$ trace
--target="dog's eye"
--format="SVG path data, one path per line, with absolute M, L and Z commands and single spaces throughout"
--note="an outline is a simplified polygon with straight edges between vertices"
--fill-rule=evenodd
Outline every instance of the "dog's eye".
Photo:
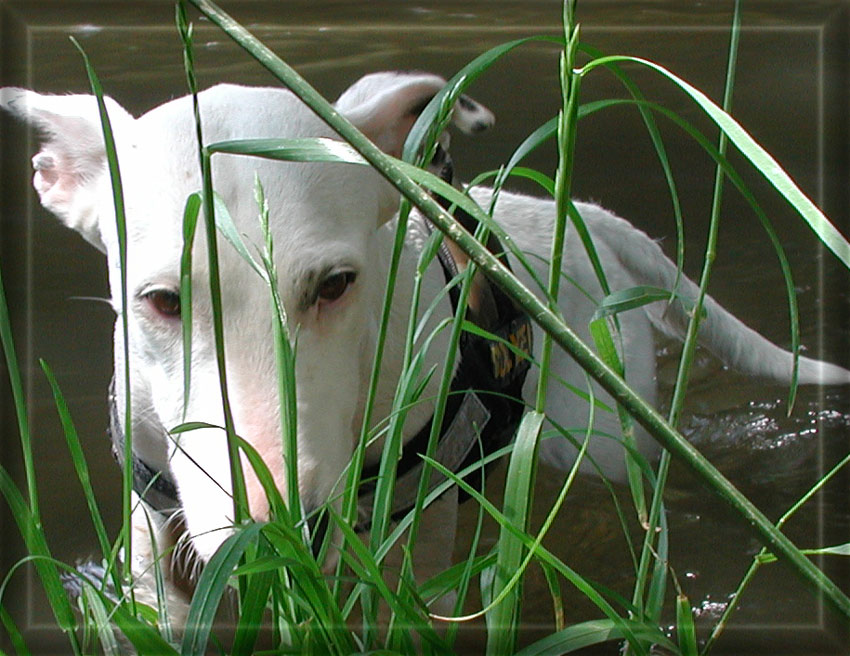
M 145 294 L 144 299 L 160 314 L 167 317 L 179 317 L 181 309 L 179 293 L 164 289 L 155 289 Z
M 318 299 L 328 302 L 334 301 L 340 298 L 345 293 L 348 288 L 356 279 L 356 273 L 353 271 L 340 271 L 330 275 L 323 280 L 319 286 L 317 292 Z

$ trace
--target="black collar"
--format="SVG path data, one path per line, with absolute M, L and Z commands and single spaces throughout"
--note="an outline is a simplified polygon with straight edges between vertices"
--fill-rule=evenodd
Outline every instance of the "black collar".
M 168 471 L 161 471 L 151 466 L 140 458 L 137 453 L 133 452 L 132 457 L 133 483 L 133 489 L 151 508 L 165 515 L 171 515 L 179 509 L 180 505 L 178 497 L 177 488 Z M 110 381 L 109 392 L 109 408 L 110 414 L 107 432 L 110 437 L 113 455 L 123 469 L 125 450 L 125 435 L 120 421 L 115 392 L 115 382 L 114 378 Z M 167 433 L 163 427 L 163 437 Z

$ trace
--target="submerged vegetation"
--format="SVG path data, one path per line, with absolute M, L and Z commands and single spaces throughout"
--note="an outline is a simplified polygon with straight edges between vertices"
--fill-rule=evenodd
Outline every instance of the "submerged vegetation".
M 131 435 L 126 436 L 122 533 L 113 542 L 104 527 L 69 410 L 50 368 L 43 364 L 97 532 L 105 574 L 101 580 L 82 580 L 76 610 L 61 581 L 76 569 L 53 558 L 41 524 L 24 392 L 0 280 L 0 331 L 17 412 L 26 477 L 24 493 L 0 467 L 0 489 L 13 514 L 30 555 L 7 575 L 0 589 L 0 617 L 16 654 L 30 653 L 2 597 L 7 581 L 24 565 L 35 567 L 72 653 L 120 653 L 124 639 L 142 654 L 256 653 L 262 643 L 267 653 L 451 653 L 464 621 L 484 617 L 487 654 L 560 654 L 607 642 L 624 646 L 625 653 L 707 654 L 713 648 L 757 569 L 775 557 L 782 559 L 845 619 L 850 619 L 850 599 L 781 532 L 782 524 L 847 463 L 839 462 L 787 515 L 774 525 L 677 432 L 714 256 L 724 180 L 732 182 L 763 222 L 786 274 L 794 351 L 799 347 L 795 293 L 780 245 L 763 211 L 725 155 L 733 145 L 798 212 L 830 250 L 850 268 L 850 247 L 820 211 L 730 115 L 740 25 L 737 2 L 731 31 L 726 91 L 722 106 L 656 63 L 628 56 L 605 56 L 581 42 L 574 1 L 564 2 L 562 37 L 532 37 L 506 43 L 485 52 L 457 73 L 422 113 L 407 141 L 402 162 L 379 151 L 349 124 L 290 67 L 210 1 L 189 1 L 323 118 L 351 145 L 331 148 L 324 141 L 204 144 L 198 154 L 205 176 L 204 188 L 187 201 L 184 224 L 188 245 L 183 274 L 188 270 L 196 221 L 203 221 L 211 247 L 223 235 L 222 248 L 236 247 L 267 282 L 274 315 L 283 441 L 289 491 L 296 491 L 294 367 L 297 345 L 278 295 L 263 187 L 257 184 L 258 215 L 268 238 L 257 261 L 213 201 L 211 175 L 216 153 L 236 153 L 293 160 L 367 162 L 391 180 L 403 197 L 394 257 L 396 264 L 410 206 L 414 205 L 475 262 L 457 281 L 463 298 L 476 266 L 501 286 L 548 334 L 534 366 L 540 368 L 538 396 L 520 424 L 514 443 L 489 457 L 508 459 L 504 498 L 495 502 L 428 457 L 424 460 L 448 479 L 434 491 L 421 484 L 414 507 L 395 524 L 392 520 L 392 489 L 383 476 L 377 482 L 370 534 L 364 539 L 355 533 L 364 450 L 385 418 L 371 416 L 390 305 L 386 300 L 361 438 L 349 468 L 339 512 L 329 505 L 316 512 L 342 535 L 342 545 L 330 545 L 331 531 L 312 535 L 296 492 L 282 497 L 264 463 L 227 420 L 234 485 L 235 532 L 205 566 L 197 582 L 185 632 L 173 629 L 164 602 L 152 608 L 135 599 L 128 569 L 130 543 Z M 583 344 L 556 311 L 561 252 L 566 230 L 585 231 L 570 198 L 575 138 L 583 117 L 626 103 L 639 111 L 664 170 L 682 238 L 677 188 L 656 120 L 671 121 L 698 142 L 718 166 L 704 267 L 667 417 L 663 417 L 622 382 L 623 354 L 617 351 L 617 314 L 650 302 L 665 302 L 676 290 L 634 289 L 613 293 L 603 300 L 591 330 L 596 348 Z M 486 211 L 424 170 L 455 100 L 496 62 L 531 41 L 548 41 L 560 47 L 561 113 L 532 132 L 501 170 L 481 174 L 474 182 L 491 182 L 497 191 L 513 174 L 532 178 L 553 195 L 558 208 L 549 279 L 540 282 L 542 298 L 526 289 L 481 243 L 486 230 L 499 231 Z M 619 411 L 624 446 L 631 447 L 636 421 L 667 449 L 658 464 L 648 463 L 634 450 L 627 451 L 632 509 L 621 509 L 626 536 L 632 516 L 643 526 L 643 539 L 634 545 L 634 581 L 630 599 L 602 587 L 543 546 L 543 540 L 570 492 L 579 464 L 570 472 L 541 525 L 532 531 L 529 516 L 540 440 L 562 438 L 543 421 L 550 352 L 564 348 L 622 405 L 616 410 L 589 403 L 590 412 Z M 669 531 L 665 519 L 664 494 L 671 457 L 678 457 L 756 531 L 764 547 L 710 635 L 698 638 L 691 606 L 667 565 Z M 405 560 L 396 585 L 382 579 L 383 560 L 397 540 L 407 539 L 406 554 L 413 553 L 422 509 L 455 484 L 481 509 L 469 557 L 429 581 L 416 582 L 409 558 Z M 626 72 L 627 65 L 647 68 L 671 81 L 719 127 L 721 136 L 716 144 L 678 115 L 647 100 Z M 542 569 L 556 620 L 552 634 L 531 644 L 522 639 L 522 583 L 532 564 Z M 240 452 L 250 463 L 267 492 L 272 519 L 264 524 L 245 519 Z M 620 79 L 630 97 L 581 104 L 581 85 L 586 78 L 605 69 Z M 408 363 L 394 408 L 415 401 L 420 380 L 414 346 L 420 327 L 410 322 Z M 557 144 L 558 162 L 554 177 L 519 166 L 526 155 L 551 139 Z M 196 93 L 192 30 L 185 1 L 176 8 L 190 92 Z M 599 619 L 565 626 L 562 610 L 572 595 L 581 595 L 598 609 Z M 234 632 L 222 646 L 214 620 L 228 589 L 238 611 Z M 433 192 L 468 212 L 484 227 L 471 236 L 431 197 Z M 117 163 L 104 110 L 104 130 L 113 178 L 120 234 L 125 234 Z M 486 517 L 499 525 L 498 540 L 489 550 L 479 549 L 478 536 Z M 455 597 L 453 617 L 436 620 L 427 609 L 435 599 Z M 452 323 L 447 362 L 454 360 L 464 323 L 462 305 Z M 606 290 L 605 272 L 588 240 L 587 255 L 595 264 L 601 287 Z M 326 572 L 321 565 L 332 548 L 340 555 L 334 572 Z M 480 589 L 481 608 L 468 615 L 473 588 Z M 450 381 L 445 377 L 436 413 L 443 412 Z M 437 235 L 420 261 L 426 267 L 436 253 Z M 86 60 L 94 94 L 103 97 L 94 71 Z M 211 278 L 217 276 L 214 247 L 209 248 Z M 223 358 L 220 316 L 217 325 L 218 358 Z M 823 553 L 848 554 L 848 545 L 839 545 Z M 381 604 L 388 608 L 388 624 L 378 616 Z M 392 272 L 385 297 L 390 300 L 395 279 Z M 583 448 L 590 437 L 590 429 L 578 441 Z M 674 631 L 663 629 L 674 614 Z M 180 288 L 185 306 L 190 287 Z M 793 405 L 796 385 L 792 385 L 788 405 Z M 197 428 L 187 423 L 174 432 Z M 186 385 L 192 384 L 187 361 Z

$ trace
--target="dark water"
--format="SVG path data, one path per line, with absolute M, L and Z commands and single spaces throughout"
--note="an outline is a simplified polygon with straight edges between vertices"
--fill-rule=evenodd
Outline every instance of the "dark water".
M 86 450 L 105 516 L 114 531 L 119 519 L 119 480 L 105 440 L 105 392 L 110 373 L 111 310 L 91 297 L 106 296 L 103 258 L 46 215 L 28 188 L 29 156 L 35 151 L 20 128 L 4 122 L 2 149 L 2 267 L 27 386 L 44 520 L 55 555 L 68 563 L 95 552 L 96 545 L 38 357 L 50 363 L 63 387 Z M 746 2 L 735 98 L 735 115 L 844 231 L 847 227 L 847 2 Z M 362 73 L 387 69 L 423 69 L 449 75 L 485 48 L 520 36 L 559 33 L 559 2 L 328 2 L 226 3 L 227 8 L 331 98 Z M 698 446 L 772 518 L 776 518 L 848 450 L 848 397 L 843 389 L 803 389 L 792 416 L 786 416 L 784 389 L 762 385 L 726 371 L 706 355 L 699 361 L 682 425 Z M 136 114 L 185 91 L 182 59 L 169 2 L 51 3 L 2 1 L 2 82 L 56 92 L 87 90 L 82 62 L 67 37 L 73 34 L 88 52 L 107 92 Z M 591 2 L 578 5 L 584 40 L 608 53 L 635 54 L 661 63 L 717 99 L 722 96 L 731 2 Z M 600 202 L 660 239 L 671 253 L 676 233 L 665 180 L 635 110 L 620 108 L 590 117 L 580 125 L 574 195 Z M 672 568 L 705 628 L 717 616 L 759 547 L 751 532 L 685 470 L 674 465 L 668 499 Z M 531 44 L 516 51 L 477 83 L 470 93 L 496 112 L 497 128 L 474 140 L 455 135 L 452 148 L 462 177 L 499 166 L 527 134 L 558 111 L 557 56 L 551 47 Z M 746 596 L 721 649 L 731 653 L 848 653 L 847 634 L 829 610 L 781 565 L 765 566 Z M 733 156 L 775 227 L 790 260 L 799 297 L 802 339 L 809 353 L 847 366 L 848 275 L 758 176 L 747 174 L 741 157 Z M 778 343 L 789 344 L 787 307 L 776 257 L 754 215 L 730 188 L 726 194 L 712 294 L 747 323 Z M 551 532 L 547 544 L 580 573 L 630 596 L 631 560 L 607 490 L 595 481 L 580 479 Z M 687 222 L 687 271 L 696 276 L 700 269 L 713 180 L 712 162 L 673 127 L 661 123 Z M 850 541 L 846 473 L 786 526 L 791 537 L 805 548 Z M 202 86 L 222 81 L 272 85 L 272 78 L 203 21 L 197 31 L 197 65 Z M 4 601 L 15 614 L 37 654 L 62 644 L 42 603 L 34 574 L 19 570 Z M 707 121 L 666 80 L 629 66 L 645 95 L 674 109 L 714 139 Z M 541 574 L 532 571 L 525 609 L 528 639 L 551 624 L 552 610 Z M 9 401 L 3 404 L 2 463 L 22 480 L 13 415 Z M 625 95 L 612 76 L 599 70 L 583 83 L 584 101 Z M 3 573 L 22 555 L 15 525 L 3 514 Z M 564 587 L 567 622 L 599 616 L 578 594 Z M 542 468 L 539 517 L 560 485 L 562 473 Z M 818 561 L 846 591 L 850 589 L 849 566 L 835 558 Z M 675 345 L 664 345 L 661 387 L 667 392 L 675 372 Z M 544 149 L 528 162 L 547 172 L 553 169 L 553 151 Z M 476 510 L 467 503 L 463 519 L 470 526 Z

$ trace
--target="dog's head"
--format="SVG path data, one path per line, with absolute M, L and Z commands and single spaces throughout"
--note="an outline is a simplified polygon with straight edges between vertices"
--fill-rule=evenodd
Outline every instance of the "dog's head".
M 134 443 L 142 457 L 159 465 L 170 464 L 195 548 L 207 560 L 225 537 L 233 514 L 225 432 L 213 427 L 166 437 L 167 430 L 189 420 L 223 427 L 222 397 L 215 348 L 206 235 L 200 221 L 193 252 L 191 385 L 188 399 L 184 399 L 183 350 L 179 288 L 183 242 L 183 215 L 187 197 L 202 188 L 191 97 L 176 99 L 135 118 L 109 98 L 106 102 L 115 138 L 126 209 L 127 250 L 126 269 L 127 308 L 122 307 L 122 280 L 113 197 L 97 105 L 93 96 L 48 96 L 17 89 L 3 89 L 0 104 L 38 128 L 45 142 L 34 159 L 34 185 L 44 206 L 107 255 L 112 302 L 118 317 L 115 334 L 116 390 L 120 409 L 125 398 L 122 316 L 125 312 L 129 323 L 129 376 L 132 387 Z M 302 502 L 311 509 L 334 495 L 356 442 L 373 353 L 392 231 L 381 227 L 395 214 L 399 195 L 369 167 L 345 164 L 285 163 L 246 157 L 217 155 L 213 162 L 213 181 L 249 251 L 264 243 L 254 191 L 255 175 L 262 182 L 268 203 L 280 293 L 293 333 L 297 333 L 296 380 L 299 485 Z M 283 489 L 284 470 L 270 290 L 266 283 L 237 251 L 220 239 L 219 258 L 227 383 L 237 433 L 257 448 Z M 335 137 L 334 133 L 288 91 L 221 84 L 199 94 L 204 141 L 281 137 Z M 445 82 L 436 75 L 379 73 L 363 78 L 341 96 L 336 107 L 386 152 L 397 156 L 418 113 Z M 455 114 L 455 124 L 472 133 L 490 126 L 492 114 L 466 98 Z M 250 511 L 257 519 L 267 515 L 267 503 L 260 485 L 246 466 Z

